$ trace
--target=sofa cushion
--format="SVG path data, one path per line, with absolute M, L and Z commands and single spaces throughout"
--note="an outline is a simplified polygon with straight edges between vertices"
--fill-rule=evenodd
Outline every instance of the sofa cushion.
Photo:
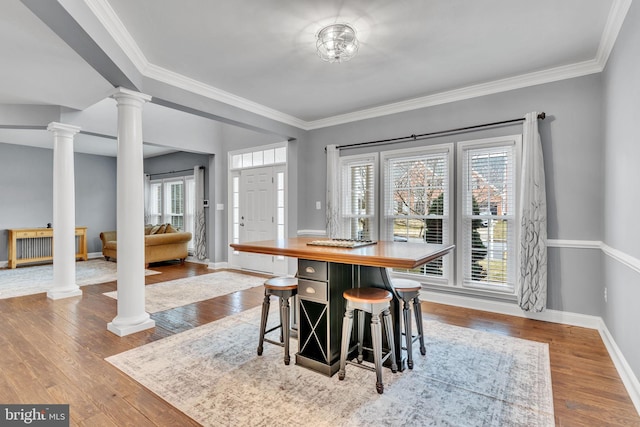
M 167 224 L 167 226 L 165 230 L 165 233 L 174 233 L 178 232 L 178 230 L 174 228 L 171 224 Z
M 151 229 L 149 233 L 149 235 L 154 235 L 159 233 L 157 232 L 161 229 L 159 228 L 163 225 L 154 225 Z

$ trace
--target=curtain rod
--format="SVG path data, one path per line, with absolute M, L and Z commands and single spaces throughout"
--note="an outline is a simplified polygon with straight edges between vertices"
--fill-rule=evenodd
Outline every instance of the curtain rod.
M 340 145 L 335 148 L 339 149 L 345 149 L 358 147 L 368 145 L 393 143 L 398 142 L 403 142 L 436 136 L 482 128 L 504 125 L 519 122 L 523 122 L 526 118 L 517 118 L 519 119 L 514 119 L 496 122 L 482 124 L 446 130 L 427 133 L 417 135 L 413 134 L 409 136 L 388 139 Z M 538 114 L 537 119 L 544 120 L 546 116 L 545 111 Z
M 149 175 L 150 177 L 153 176 L 169 174 L 184 172 L 192 171 L 194 170 L 193 168 L 189 168 L 189 169 L 178 170 L 174 170 L 166 172 L 155 173 L 151 174 L 146 174 Z M 205 169 L 205 167 L 203 166 L 199 166 L 200 169 Z

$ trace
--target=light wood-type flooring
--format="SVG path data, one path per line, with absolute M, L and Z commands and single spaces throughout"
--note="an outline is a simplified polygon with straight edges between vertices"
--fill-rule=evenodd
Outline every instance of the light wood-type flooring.
M 83 296 L 54 301 L 43 294 L 0 300 L 0 402 L 29 404 L 50 403 L 70 403 L 71 425 L 88 426 L 191 426 L 197 423 L 110 365 L 104 358 L 259 305 L 262 301 L 263 289 L 259 287 L 153 314 L 156 328 L 121 338 L 106 330 L 106 324 L 116 316 L 116 301 L 101 294 L 116 289 L 115 281 L 103 284 L 82 287 Z M 432 303 L 423 303 L 423 313 L 440 322 L 541 342 L 549 343 L 556 426 L 640 426 L 640 419 L 597 331 L 583 328 L 550 323 Z M 149 267 L 163 273 L 146 277 L 147 284 L 213 272 L 202 265 L 191 263 L 183 265 L 167 263 Z

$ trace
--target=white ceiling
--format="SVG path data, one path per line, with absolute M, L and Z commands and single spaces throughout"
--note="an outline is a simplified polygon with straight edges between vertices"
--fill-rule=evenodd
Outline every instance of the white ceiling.
M 143 0 L 59 0 L 60 4 L 87 30 L 101 47 L 107 34 L 142 75 L 171 83 L 267 117 L 307 129 L 470 97 L 602 71 L 631 0 L 392 0 L 245 0 L 223 1 L 187 0 L 173 1 Z M 0 4 L 0 104 L 34 104 L 57 105 L 82 110 L 103 99 L 113 87 L 100 71 L 91 66 L 19 0 L 3 0 Z M 353 24 L 361 41 L 358 55 L 349 62 L 332 64 L 321 61 L 315 53 L 315 35 L 322 26 L 337 21 Z M 82 16 L 80 6 L 94 14 Z M 101 32 L 95 31 L 95 22 L 101 26 Z M 121 58 L 112 58 L 115 63 L 122 63 Z

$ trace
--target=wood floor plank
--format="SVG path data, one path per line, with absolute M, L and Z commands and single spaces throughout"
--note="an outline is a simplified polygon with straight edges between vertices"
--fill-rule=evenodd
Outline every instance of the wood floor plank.
M 70 403 L 72 425 L 87 426 L 176 426 L 197 426 L 196 422 L 105 361 L 107 357 L 260 305 L 263 298 L 262 286 L 152 314 L 157 327 L 124 337 L 119 337 L 106 330 L 107 325 L 117 314 L 117 301 L 101 294 L 118 289 L 115 281 L 82 287 L 83 296 L 54 301 L 41 294 L 0 300 L 0 349 L 0 401 L 15 403 Z M 433 303 L 423 302 L 423 312 L 428 318 L 445 323 L 549 344 L 556 426 L 640 426 L 640 419 L 598 332 L 594 330 Z M 149 268 L 161 274 L 145 276 L 146 285 L 213 272 L 205 265 L 187 262 L 183 265 L 176 263 L 159 263 Z

